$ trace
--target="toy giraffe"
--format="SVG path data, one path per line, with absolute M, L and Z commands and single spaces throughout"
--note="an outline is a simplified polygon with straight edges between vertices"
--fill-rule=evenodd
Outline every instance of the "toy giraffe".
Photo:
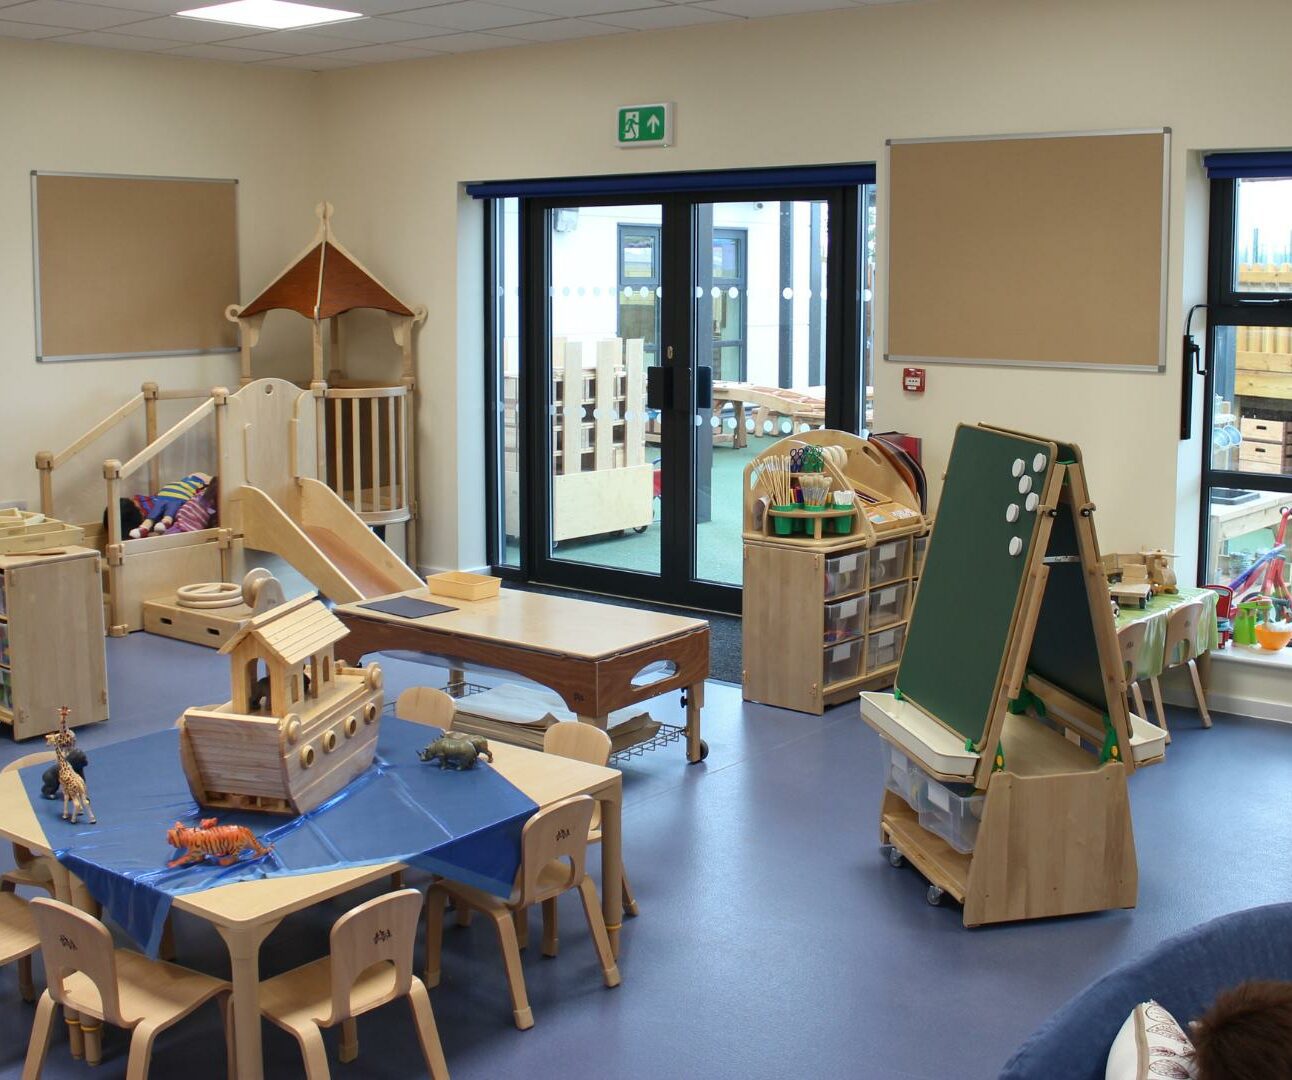
M 46 735 L 46 740 L 55 752 L 58 770 L 58 778 L 63 794 L 63 819 L 69 819 L 69 803 L 71 823 L 76 823 L 80 812 L 84 810 L 90 824 L 97 824 L 96 819 L 91 807 L 85 782 L 76 772 L 67 760 L 67 753 L 76 745 L 76 736 L 66 725 L 66 719 L 70 712 L 70 707 L 62 706 L 58 709 L 60 717 L 60 729 Z

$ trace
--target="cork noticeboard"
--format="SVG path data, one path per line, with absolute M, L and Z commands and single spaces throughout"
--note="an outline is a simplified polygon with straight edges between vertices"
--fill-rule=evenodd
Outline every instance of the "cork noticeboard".
M 997 137 L 890 142 L 888 150 L 888 310 L 886 359 L 898 362 L 946 362 L 1035 365 L 1159 371 L 1165 364 L 1166 263 L 1169 190 L 1169 131 Z
M 224 309 L 240 297 L 235 181 L 48 173 L 32 173 L 32 184 L 36 311 L 36 357 L 41 361 L 191 354 L 237 350 L 236 328 L 224 318 Z

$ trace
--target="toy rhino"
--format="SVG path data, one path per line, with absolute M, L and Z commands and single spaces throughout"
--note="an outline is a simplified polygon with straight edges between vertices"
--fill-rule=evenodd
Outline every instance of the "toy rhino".
M 458 770 L 474 768 L 479 756 L 484 755 L 491 763 L 493 759 L 486 741 L 483 737 L 458 733 L 447 733 L 418 752 L 419 759 L 425 763 L 438 759 L 441 770 L 449 765 Z

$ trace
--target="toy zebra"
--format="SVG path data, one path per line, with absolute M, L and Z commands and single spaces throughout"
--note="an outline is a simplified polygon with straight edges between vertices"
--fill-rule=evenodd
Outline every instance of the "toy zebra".
M 63 818 L 75 824 L 83 809 L 90 824 L 96 824 L 97 820 L 92 810 L 85 781 L 68 760 L 68 754 L 75 748 L 76 740 L 74 733 L 67 728 L 66 719 L 70 712 L 68 706 L 61 706 L 58 710 L 60 717 L 60 730 L 46 734 L 47 744 L 51 746 L 56 756 L 58 782 L 63 794 Z
M 184 849 L 184 854 L 166 864 L 169 868 L 199 862 L 208 857 L 214 857 L 220 866 L 228 866 L 235 862 L 244 850 L 251 850 L 257 858 L 272 852 L 272 845 L 263 845 L 246 826 L 220 825 L 215 817 L 201 820 L 198 828 L 187 827 L 177 820 L 167 833 L 167 841 L 173 848 Z

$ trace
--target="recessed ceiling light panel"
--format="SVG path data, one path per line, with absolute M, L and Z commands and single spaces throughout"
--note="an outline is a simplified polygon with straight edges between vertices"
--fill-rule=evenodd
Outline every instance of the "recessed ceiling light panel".
M 263 29 L 279 30 L 315 26 L 352 20 L 365 17 L 360 13 L 280 0 L 233 0 L 228 2 L 177 12 L 178 17 L 197 19 Z

